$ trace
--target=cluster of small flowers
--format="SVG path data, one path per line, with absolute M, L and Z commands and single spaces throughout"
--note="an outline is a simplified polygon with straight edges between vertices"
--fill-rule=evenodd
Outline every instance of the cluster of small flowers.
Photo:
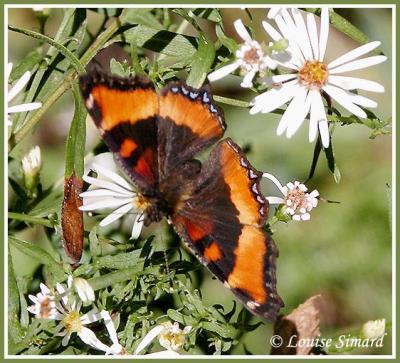
M 109 312 L 104 310 L 99 311 L 95 306 L 86 314 L 81 313 L 82 304 L 92 304 L 95 300 L 95 294 L 91 286 L 88 281 L 82 278 L 73 278 L 69 276 L 67 282 L 67 286 L 57 282 L 55 292 L 48 288 L 45 284 L 41 283 L 40 286 L 41 291 L 36 295 L 28 295 L 33 304 L 27 308 L 30 313 L 34 315 L 36 319 L 41 319 L 54 320 L 59 322 L 56 328 L 56 335 L 63 337 L 62 345 L 67 346 L 71 338 L 72 334 L 76 333 L 81 340 L 91 348 L 105 352 L 108 355 L 126 355 L 128 354 L 119 342 L 116 330 Z M 185 341 L 185 336 L 191 331 L 191 327 L 186 327 L 182 330 L 177 322 L 173 323 L 168 321 L 158 325 L 149 331 L 136 348 L 134 355 L 138 355 L 141 352 L 158 337 L 159 343 L 167 350 L 147 355 L 157 357 L 167 357 L 179 355 L 178 351 L 183 345 Z M 90 324 L 101 320 L 103 320 L 105 326 L 112 344 L 111 346 L 106 345 L 97 338 L 95 333 L 86 326 Z
M 285 104 L 290 102 L 279 123 L 276 134 L 281 135 L 286 131 L 286 137 L 291 138 L 300 127 L 306 117 L 310 113 L 309 141 L 314 142 L 319 132 L 322 144 L 325 148 L 329 147 L 330 139 L 327 117 L 322 96 L 322 92 L 337 102 L 345 109 L 360 118 L 367 118 L 367 114 L 361 107 L 377 108 L 377 102 L 351 91 L 364 90 L 372 92 L 384 92 L 384 87 L 373 81 L 340 75 L 352 71 L 370 67 L 385 61 L 386 57 L 381 54 L 358 59 L 376 48 L 382 43 L 376 41 L 365 44 L 342 55 L 329 63 L 325 63 L 325 55 L 328 43 L 329 31 L 329 11 L 327 7 L 322 7 L 319 30 L 314 14 L 303 12 L 295 8 L 273 7 L 268 14 L 268 18 L 273 19 L 277 25 L 278 31 L 266 21 L 262 22 L 263 27 L 272 40 L 276 42 L 286 39 L 288 46 L 284 51 L 267 54 L 258 41 L 253 40 L 240 19 L 234 22 L 235 29 L 244 42 L 235 54 L 235 61 L 212 72 L 208 77 L 210 81 L 215 81 L 224 77 L 240 68 L 244 78 L 240 86 L 248 88 L 253 86 L 253 80 L 258 72 L 261 76 L 267 68 L 271 69 L 282 68 L 286 72 L 266 77 L 260 77 L 259 82 L 272 88 L 260 94 L 253 99 L 250 114 L 269 113 Z

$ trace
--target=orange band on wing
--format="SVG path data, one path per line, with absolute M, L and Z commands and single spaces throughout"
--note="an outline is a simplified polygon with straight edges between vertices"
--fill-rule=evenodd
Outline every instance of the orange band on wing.
M 258 187 L 259 178 L 255 171 L 244 157 L 244 156 L 234 149 L 231 142 L 226 140 L 220 144 L 221 148 L 220 162 L 221 162 L 223 178 L 231 190 L 230 197 L 233 203 L 239 212 L 239 223 L 260 226 L 264 224 L 268 210 L 267 203 L 262 195 L 259 194 Z
M 215 114 L 211 113 L 208 106 L 199 101 L 195 101 L 191 100 L 179 93 L 175 94 L 169 91 L 166 95 L 160 97 L 160 116 L 165 119 L 168 118 L 172 120 L 175 124 L 189 127 L 192 132 L 202 138 L 207 139 L 223 135 L 223 129 L 220 122 Z
M 264 260 L 266 252 L 265 235 L 260 229 L 250 226 L 243 226 L 241 234 L 239 238 L 238 245 L 234 252 L 235 256 L 235 262 L 234 267 L 227 280 L 230 287 L 243 290 L 256 302 L 263 305 L 267 300 L 267 296 L 264 279 Z
M 132 124 L 136 123 L 139 120 L 146 119 L 155 115 L 158 111 L 158 98 L 156 92 L 150 88 L 144 89 L 122 90 L 110 88 L 104 85 L 98 85 L 93 87 L 91 94 L 94 100 L 100 109 L 102 117 L 101 128 L 106 131 L 111 129 L 120 123 L 128 121 Z

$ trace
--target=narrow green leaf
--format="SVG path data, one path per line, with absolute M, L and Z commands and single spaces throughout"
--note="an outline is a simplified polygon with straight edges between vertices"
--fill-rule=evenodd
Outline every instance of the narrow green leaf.
M 75 106 L 75 111 L 66 144 L 66 152 L 65 156 L 66 160 L 65 165 L 65 178 L 69 178 L 74 171 L 79 178 L 83 177 L 84 169 L 84 157 L 85 151 L 86 129 L 86 118 L 87 112 L 85 107 L 78 87 L 75 82 L 72 87 Z
M 53 46 L 70 61 L 73 66 L 78 73 L 84 73 L 85 69 L 78 59 L 70 50 L 60 43 L 51 38 L 36 32 L 26 29 L 16 27 L 9 25 L 7 29 L 41 40 Z
M 191 63 L 191 70 L 187 79 L 186 82 L 189 86 L 196 88 L 200 88 L 206 78 L 215 57 L 215 49 L 213 43 L 208 40 L 203 36 L 200 36 L 199 41 L 199 47 L 197 51 L 193 57 L 193 61 Z
M 322 145 L 320 137 L 318 137 L 314 147 L 312 162 L 310 168 L 307 180 L 305 181 L 306 183 L 311 179 L 313 178 L 319 158 L 320 154 L 322 150 Z
M 224 45 L 230 52 L 230 53 L 234 53 L 238 48 L 239 47 L 235 40 L 226 36 L 223 30 L 221 25 L 217 24 L 219 25 L 216 25 L 216 33 L 217 37 L 223 46 Z
M 39 47 L 27 54 L 21 62 L 17 66 L 13 67 L 12 72 L 11 71 L 9 82 L 13 82 L 18 79 L 27 71 L 34 72 L 36 68 L 40 63 L 43 58 L 42 53 L 42 51 L 41 47 Z
M 30 242 L 25 241 L 17 238 L 13 236 L 9 236 L 9 241 L 11 245 L 23 253 L 27 255 L 32 257 L 37 260 L 41 263 L 45 265 L 51 266 L 57 269 L 60 269 L 61 265 L 55 261 L 53 257 L 42 248 Z
M 134 8 L 128 8 L 120 17 L 121 23 L 123 24 L 127 23 L 132 24 L 144 25 L 157 30 L 163 30 L 163 27 L 156 18 L 151 12 L 152 9 Z
M 18 343 L 22 341 L 24 333 L 22 328 L 19 322 L 20 303 L 19 294 L 17 283 L 15 278 L 12 260 L 10 252 L 8 254 L 8 333 L 13 342 Z
M 250 107 L 250 103 L 246 101 L 234 99 L 226 97 L 215 95 L 213 97 L 214 101 L 232 106 L 240 107 L 244 108 L 248 108 Z
M 217 322 L 209 322 L 203 321 L 202 323 L 201 321 L 201 326 L 206 330 L 213 332 L 217 334 L 223 338 L 231 338 L 236 336 L 237 335 L 237 331 L 236 330 L 232 325 L 228 324 L 221 324 Z
M 115 269 L 119 269 L 117 270 L 123 269 L 143 266 L 143 261 L 139 261 L 140 254 L 141 250 L 136 250 L 126 253 L 122 253 L 115 255 L 109 255 L 98 258 L 94 260 L 94 267 L 98 269 L 104 268 Z
M 335 161 L 335 159 L 333 147 L 332 140 L 331 140 L 328 148 L 324 148 L 325 155 L 327 160 L 329 170 L 332 172 L 334 179 L 336 183 L 339 183 L 341 178 L 341 174 L 339 169 Z
M 129 75 L 129 70 L 126 69 L 123 64 L 116 60 L 117 59 L 112 58 L 110 61 L 110 67 L 111 73 L 116 75 L 120 77 L 128 77 Z
M 192 9 L 193 14 L 197 16 L 208 20 L 212 22 L 218 23 L 222 23 L 222 18 L 220 14 L 219 9 L 215 8 L 197 8 L 193 10 Z

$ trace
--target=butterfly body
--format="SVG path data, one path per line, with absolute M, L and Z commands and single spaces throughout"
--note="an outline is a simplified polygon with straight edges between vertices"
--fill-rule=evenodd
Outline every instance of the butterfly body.
M 213 101 L 209 88 L 194 89 L 181 82 L 171 82 L 158 93 L 147 79 L 139 77 L 128 79 L 112 77 L 96 71 L 80 77 L 81 91 L 87 107 L 105 142 L 126 174 L 136 184 L 143 199 L 145 225 L 167 218 L 187 246 L 212 273 L 235 293 L 252 313 L 273 320 L 283 303 L 276 291 L 275 262 L 277 251 L 272 238 L 262 230 L 268 215 L 268 203 L 261 193 L 260 188 L 261 173 L 253 168 L 239 147 L 229 138 L 221 140 L 226 128 L 222 111 Z M 196 159 L 196 155 L 215 144 L 208 158 L 203 164 Z

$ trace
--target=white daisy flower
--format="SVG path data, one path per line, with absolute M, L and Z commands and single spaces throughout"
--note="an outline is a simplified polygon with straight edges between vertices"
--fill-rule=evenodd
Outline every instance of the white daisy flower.
M 276 177 L 268 173 L 263 173 L 263 177 L 264 177 L 272 181 L 282 193 L 283 197 L 279 197 L 271 196 L 266 198 L 270 204 L 281 204 L 285 206 L 284 210 L 293 220 L 300 221 L 310 220 L 310 211 L 318 205 L 318 199 L 319 193 L 316 189 L 310 193 L 307 192 L 307 187 L 298 181 L 290 182 L 283 186 Z
M 134 354 L 138 354 L 150 344 L 151 344 L 154 339 L 158 338 L 160 345 L 167 349 L 165 351 L 156 353 L 148 354 L 147 356 L 156 354 L 159 356 L 171 356 L 180 355 L 176 352 L 183 346 L 186 336 L 193 328 L 189 325 L 182 330 L 177 322 L 173 323 L 169 322 L 165 322 L 157 326 L 150 330 L 140 343 L 136 349 Z
M 273 19 L 277 16 L 282 14 L 280 13 L 284 10 L 289 8 L 290 7 L 275 6 L 271 6 L 270 10 L 268 11 L 267 16 L 269 19 Z
M 115 209 L 111 213 L 100 222 L 100 226 L 106 226 L 112 223 L 128 213 L 136 215 L 131 234 L 131 238 L 135 239 L 139 237 L 144 222 L 143 213 L 148 206 L 148 202 L 138 193 L 134 190 L 132 185 L 119 175 L 97 164 L 95 162 L 91 168 L 98 174 L 97 179 L 86 175 L 82 179 L 91 185 L 89 190 L 80 194 L 83 199 L 83 205 L 79 210 L 86 211 L 93 211 L 101 209 Z
M 209 81 L 212 82 L 220 79 L 235 71 L 236 69 L 241 68 L 245 75 L 241 84 L 242 87 L 247 88 L 252 87 L 252 82 L 257 72 L 262 71 L 268 68 L 275 69 L 278 63 L 265 53 L 260 43 L 252 39 L 240 18 L 234 22 L 234 26 L 237 32 L 244 42 L 235 53 L 236 60 L 234 62 L 224 66 L 210 73 L 208 76 Z
M 362 328 L 362 333 L 365 338 L 372 339 L 377 339 L 383 336 L 385 333 L 386 320 L 384 318 L 382 319 L 372 320 L 365 323 Z
M 350 92 L 358 89 L 373 92 L 384 92 L 384 86 L 370 80 L 340 75 L 348 72 L 369 67 L 384 62 L 387 58 L 381 55 L 367 57 L 358 59 L 378 47 L 381 43 L 377 41 L 368 43 L 348 52 L 329 63 L 324 62 L 329 32 L 329 8 L 323 7 L 321 14 L 321 24 L 318 32 L 314 15 L 307 12 L 306 23 L 300 11 L 296 9 L 291 9 L 291 15 L 285 8 L 274 18 L 280 33 L 264 20 L 263 25 L 270 36 L 276 41 L 284 38 L 289 41 L 288 50 L 292 56 L 290 61 L 278 62 L 279 65 L 292 71 L 294 73 L 271 76 L 271 82 L 281 84 L 281 87 L 271 89 L 259 95 L 253 100 L 250 114 L 271 112 L 290 101 L 289 105 L 283 115 L 277 129 L 277 134 L 282 135 L 285 131 L 288 138 L 292 137 L 310 112 L 309 142 L 315 141 L 319 130 L 323 146 L 327 148 L 330 142 L 330 138 L 326 114 L 321 93 L 324 92 L 348 111 L 360 118 L 366 118 L 367 114 L 360 106 L 373 108 L 377 106 L 377 103 L 366 97 Z
M 107 326 L 111 318 L 108 312 L 103 310 L 99 312 L 97 309 L 93 309 L 85 314 L 81 314 L 80 310 L 82 305 L 81 301 L 77 302 L 77 300 L 69 295 L 70 286 L 67 290 L 62 284 L 57 283 L 56 288 L 58 293 L 61 298 L 61 302 L 57 304 L 57 309 L 60 315 L 54 319 L 60 321 L 56 328 L 56 334 L 63 337 L 61 345 L 66 346 L 71 338 L 72 334 L 76 333 L 83 342 L 95 349 L 100 350 L 105 352 L 109 352 L 110 348 L 99 340 L 93 331 L 86 327 L 87 325 L 103 319 Z M 68 283 L 69 287 L 72 283 L 70 278 Z
M 41 283 L 40 286 L 41 291 L 36 295 L 29 295 L 29 299 L 35 304 L 30 306 L 26 309 L 31 313 L 34 314 L 36 319 L 48 319 L 55 320 L 59 315 L 58 311 L 56 307 L 55 296 L 51 291 L 45 284 Z
M 28 70 L 22 76 L 11 88 L 8 92 L 7 97 L 7 103 L 8 101 L 7 110 L 7 120 L 8 126 L 12 125 L 10 118 L 10 114 L 24 112 L 34 110 L 40 108 L 43 104 L 39 102 L 28 103 L 10 106 L 10 102 L 23 90 L 29 81 L 31 74 Z M 8 63 L 6 69 L 6 75 L 9 84 L 9 81 L 13 65 L 12 63 Z

